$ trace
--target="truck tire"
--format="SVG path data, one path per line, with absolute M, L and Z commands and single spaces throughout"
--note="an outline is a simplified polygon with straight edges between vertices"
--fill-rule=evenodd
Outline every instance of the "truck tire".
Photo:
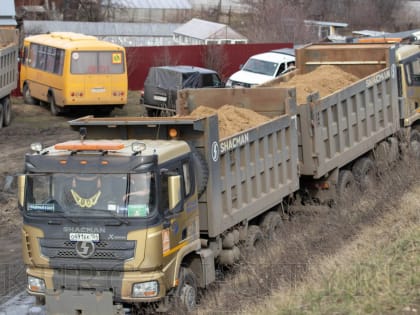
M 24 102 L 27 104 L 31 105 L 35 105 L 39 104 L 39 102 L 31 96 L 30 90 L 28 85 L 26 82 L 23 87 L 23 93 L 22 91 Z
M 245 243 L 245 250 L 248 254 L 249 253 L 256 249 L 260 249 L 262 245 L 263 238 L 263 234 L 259 226 L 255 225 L 250 225 L 248 226 L 247 237 Z
M 367 157 L 363 157 L 359 159 L 358 159 L 353 166 L 352 171 L 356 181 L 358 183 L 361 190 L 364 191 L 368 189 L 372 189 L 374 187 L 375 183 L 375 169 L 373 161 L 369 158 Z
M 61 109 L 56 105 L 55 100 L 53 95 L 49 95 L 48 99 L 49 101 L 51 114 L 54 116 L 58 116 L 61 112 Z
M 3 115 L 3 124 L 4 126 L 8 126 L 10 125 L 12 113 L 11 112 L 11 103 L 9 95 L 2 99 Z
M 180 311 L 184 310 L 187 313 L 192 312 L 196 308 L 198 295 L 197 283 L 197 279 L 194 273 L 190 269 L 185 267 L 181 267 L 179 278 L 179 284 L 175 292 L 175 306 L 180 309 Z
M 4 110 L 2 105 L 0 103 L 0 130 L 3 126 L 4 116 Z
M 279 213 L 274 211 L 269 211 L 263 218 L 259 226 L 263 233 L 265 238 L 269 239 L 270 240 L 274 239 L 278 236 L 282 226 L 282 219 Z
M 339 173 L 336 189 L 337 196 L 338 200 L 338 203 L 341 205 L 345 204 L 354 197 L 355 187 L 356 189 L 356 185 L 355 179 L 352 172 L 349 170 L 340 170 Z
M 382 173 L 386 171 L 391 161 L 390 160 L 390 147 L 389 143 L 385 140 L 384 140 L 377 145 L 373 153 L 374 155 L 375 161 L 378 171 L 378 172 Z
M 420 158 L 420 133 L 418 130 L 414 129 L 411 131 L 410 138 L 410 148 L 413 156 L 418 159 Z
M 192 148 L 192 159 L 194 166 L 195 171 L 197 176 L 196 175 L 197 185 L 197 190 L 198 198 L 202 197 L 201 196 L 205 191 L 207 187 L 208 178 L 209 176 L 209 172 L 208 167 L 206 161 L 200 152 L 199 152 L 194 148 Z

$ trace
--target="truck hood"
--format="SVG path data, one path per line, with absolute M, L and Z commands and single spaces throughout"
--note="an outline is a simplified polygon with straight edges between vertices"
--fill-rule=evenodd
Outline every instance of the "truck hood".
M 264 83 L 274 78 L 271 76 L 264 75 L 242 70 L 239 71 L 230 76 L 229 80 L 233 81 L 252 85 L 256 85 Z

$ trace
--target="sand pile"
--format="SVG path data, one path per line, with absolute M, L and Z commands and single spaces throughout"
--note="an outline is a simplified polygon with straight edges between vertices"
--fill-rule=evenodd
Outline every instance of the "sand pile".
M 193 111 L 190 116 L 197 118 L 205 117 L 211 115 L 216 114 L 218 115 L 219 129 L 219 134 L 220 138 L 224 138 L 247 129 L 257 126 L 270 120 L 270 118 L 257 113 L 251 110 L 237 107 L 233 105 L 223 105 L 218 110 L 204 106 L 200 106 Z
M 297 101 L 298 104 L 303 104 L 307 103 L 307 96 L 310 94 L 318 91 L 321 98 L 345 87 L 359 80 L 357 76 L 344 71 L 337 66 L 327 65 L 323 65 L 308 73 L 297 75 L 287 82 L 280 82 L 276 87 L 296 87 Z

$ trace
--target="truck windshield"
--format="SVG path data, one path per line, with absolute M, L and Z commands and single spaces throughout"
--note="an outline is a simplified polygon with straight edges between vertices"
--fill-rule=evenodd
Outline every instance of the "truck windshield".
M 53 216 L 56 211 L 60 217 L 64 214 L 70 216 L 96 216 L 149 217 L 155 209 L 156 193 L 154 175 L 150 172 L 146 173 L 130 174 L 35 174 L 27 175 L 25 211 L 31 215 L 49 215 Z
M 278 63 L 260 60 L 251 58 L 246 63 L 243 67 L 242 70 L 260 74 L 271 76 L 275 76 L 278 67 Z

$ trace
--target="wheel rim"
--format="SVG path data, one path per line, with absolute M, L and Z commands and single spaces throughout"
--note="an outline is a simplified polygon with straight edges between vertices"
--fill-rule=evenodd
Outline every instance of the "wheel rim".
M 196 292 L 193 286 L 189 285 L 190 284 L 185 283 L 182 288 L 181 293 L 181 299 L 183 303 L 186 307 L 188 311 L 190 311 L 194 309 L 196 304 Z
M 10 124 L 11 118 L 11 106 L 10 99 L 7 97 L 6 97 L 3 102 L 3 121 L 5 126 L 7 126 Z

